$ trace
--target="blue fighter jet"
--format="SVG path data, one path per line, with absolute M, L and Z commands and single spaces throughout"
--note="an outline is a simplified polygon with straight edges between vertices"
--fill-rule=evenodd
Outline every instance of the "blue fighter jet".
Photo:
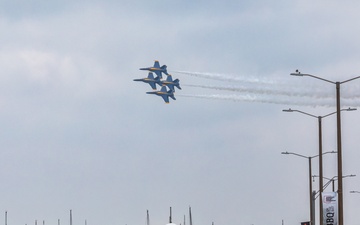
M 162 72 L 163 73 L 167 75 L 170 75 L 167 72 L 167 67 L 168 66 L 164 65 L 160 67 L 159 61 L 156 60 L 153 67 L 141 68 L 139 69 L 142 70 L 148 70 L 155 73 L 161 80 L 162 76 Z
M 162 97 L 166 104 L 167 103 L 168 105 L 169 101 L 169 97 L 170 97 L 174 100 L 176 100 L 175 96 L 174 95 L 174 91 L 170 90 L 168 92 L 166 86 L 164 86 L 159 90 L 161 91 L 145 92 L 148 94 L 154 94 Z
M 165 86 L 164 85 L 169 87 L 169 89 L 175 92 L 174 86 L 175 87 L 176 87 L 181 90 L 180 84 L 179 83 L 179 79 L 172 80 L 172 76 L 169 74 L 166 80 L 159 80 L 159 83 L 157 83 L 161 86 Z
M 158 75 L 155 79 L 152 72 L 149 72 L 148 76 L 147 78 L 135 79 L 133 80 L 136 81 L 141 81 L 149 84 L 153 90 L 156 90 L 156 83 L 160 85 L 160 78 Z

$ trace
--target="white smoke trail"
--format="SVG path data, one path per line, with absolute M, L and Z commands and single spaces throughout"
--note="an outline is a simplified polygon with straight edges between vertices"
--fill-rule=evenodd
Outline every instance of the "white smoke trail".
M 177 96 L 199 98 L 217 100 L 229 100 L 243 102 L 255 102 L 264 103 L 275 104 L 288 105 L 309 106 L 314 107 L 318 106 L 329 107 L 333 107 L 335 106 L 334 101 L 318 101 L 315 99 L 310 99 L 286 98 L 271 98 L 271 96 L 266 96 L 244 95 L 221 95 L 217 94 L 213 95 L 199 95 L 186 94 L 182 94 Z
M 340 103 L 342 107 L 360 107 L 360 101 L 357 97 L 357 99 L 353 98 L 348 98 L 350 99 L 341 99 L 341 103 Z
M 293 88 L 292 90 L 286 90 L 285 88 L 281 89 L 274 89 L 274 85 L 268 86 L 258 86 L 254 87 L 246 86 L 248 87 L 242 86 L 222 86 L 200 85 L 188 85 L 186 84 L 182 86 L 195 87 L 203 88 L 207 89 L 222 90 L 238 92 L 246 93 L 259 94 L 280 95 L 291 96 L 304 97 L 325 98 L 334 98 L 333 94 L 329 93 L 320 93 L 316 91 L 310 92 L 312 91 L 305 92 L 302 90 L 297 89 Z
M 360 85 L 356 83 L 352 84 L 350 84 L 343 87 L 342 85 L 341 87 L 341 98 L 352 99 L 360 98 Z
M 318 98 L 326 98 L 331 96 L 331 92 L 325 92 L 332 89 L 328 86 L 324 86 L 319 84 L 311 84 L 307 83 L 300 87 L 298 82 L 294 79 L 289 80 L 285 78 L 277 79 L 273 79 L 257 78 L 249 76 L 234 76 L 222 74 L 206 73 L 200 72 L 178 71 L 172 71 L 174 72 L 187 75 L 208 79 L 232 82 L 241 82 L 243 86 L 249 86 L 248 90 L 252 89 L 257 90 L 253 92 L 261 92 L 261 89 L 266 89 L 270 93 L 272 89 L 272 92 L 279 94 L 286 89 L 287 91 L 284 95 L 302 96 L 306 96 Z M 225 89 L 217 88 L 219 90 L 223 90 Z M 313 92 L 315 94 L 309 94 Z
M 221 90 L 233 91 L 245 93 L 276 95 L 280 95 L 298 97 L 309 97 L 317 99 L 328 99 L 335 98 L 335 85 L 333 87 L 319 83 L 307 81 L 300 84 L 297 82 L 293 83 L 288 79 L 269 79 L 240 76 L 234 76 L 223 74 L 197 72 L 183 71 L 172 71 L 172 72 L 208 79 L 233 82 L 242 82 L 243 86 L 237 87 L 223 87 L 219 86 L 197 85 L 182 85 L 184 86 L 188 86 L 212 89 Z M 341 99 L 344 100 L 353 100 L 350 105 L 356 105 L 360 97 L 359 85 L 354 84 L 349 87 L 340 89 L 342 90 Z M 312 101 L 315 99 L 309 99 Z
M 188 75 L 196 77 L 209 79 L 225 81 L 245 82 L 251 83 L 255 83 L 272 84 L 280 83 L 280 80 L 261 79 L 253 77 L 235 76 L 227 75 L 223 74 L 207 73 L 200 72 L 180 71 L 170 71 L 173 72 Z

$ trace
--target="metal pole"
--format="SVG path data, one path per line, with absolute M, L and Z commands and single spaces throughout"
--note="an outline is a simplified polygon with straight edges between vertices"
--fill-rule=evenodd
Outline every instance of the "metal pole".
M 310 210 L 310 219 L 311 225 L 315 225 L 314 217 L 313 202 L 312 180 L 312 170 L 311 161 L 311 157 L 308 157 L 309 165 L 309 194 Z
M 315 224 L 315 201 L 316 197 L 315 199 L 316 193 L 316 191 L 313 191 L 312 194 L 312 203 L 313 217 L 312 219 L 314 224 Z
M 322 211 L 323 205 L 322 199 L 323 185 L 323 170 L 322 147 L 322 117 L 319 116 L 318 118 L 319 134 L 319 180 L 320 178 L 319 187 L 320 196 L 319 201 L 319 216 L 320 220 L 319 221 L 320 225 L 323 225 L 323 209 Z
M 344 225 L 343 220 L 343 192 L 342 171 L 342 159 L 341 130 L 341 120 L 340 99 L 340 82 L 336 82 L 336 98 L 337 118 L 337 145 L 338 173 L 338 207 L 339 221 L 339 225 Z

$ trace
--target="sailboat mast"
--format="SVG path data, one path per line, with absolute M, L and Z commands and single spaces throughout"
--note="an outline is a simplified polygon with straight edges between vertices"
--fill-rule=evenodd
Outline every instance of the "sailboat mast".
M 172 223 L 172 208 L 170 206 L 170 212 L 169 223 Z
M 149 212 L 147 209 L 147 225 L 150 225 Z
M 192 225 L 192 220 L 191 207 L 189 207 L 189 213 L 190 225 Z

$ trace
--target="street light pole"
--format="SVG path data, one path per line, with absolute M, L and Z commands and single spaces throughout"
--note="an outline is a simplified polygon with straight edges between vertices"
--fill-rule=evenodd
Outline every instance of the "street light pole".
M 312 158 L 318 157 L 320 155 L 310 156 L 305 156 L 297 153 L 289 152 L 285 151 L 287 152 L 281 152 L 281 154 L 295 155 L 296 156 L 309 159 L 308 160 L 309 168 L 309 191 L 310 213 L 310 223 L 311 225 L 315 225 L 315 209 L 314 205 L 315 195 L 313 194 L 312 187 L 312 164 L 311 162 Z M 332 152 L 328 152 L 322 153 L 322 155 L 330 153 L 337 153 L 334 151 L 330 151 Z
M 310 225 L 315 225 L 315 219 L 314 206 L 313 202 L 314 202 L 312 187 L 312 178 L 311 180 L 312 174 L 312 170 L 311 161 L 312 157 L 308 157 L 309 169 L 309 193 L 310 211 Z
M 320 211 L 319 209 L 319 221 L 320 225 L 323 225 L 323 212 L 322 207 L 323 209 L 323 203 L 321 195 L 322 195 L 323 191 L 323 169 L 322 150 L 322 117 L 320 116 L 318 116 L 319 140 L 319 173 L 320 177 L 319 188 L 320 195 L 319 204 Z
M 280 154 L 290 154 L 304 158 L 306 158 L 308 159 L 308 163 L 309 185 L 309 202 L 310 206 L 309 209 L 310 221 L 310 225 L 315 225 L 315 217 L 313 208 L 314 208 L 313 200 L 312 185 L 312 166 L 311 159 L 317 156 L 304 156 L 296 153 L 288 152 L 283 152 Z
M 339 176 L 338 185 L 338 200 L 339 200 L 338 204 L 339 224 L 339 225 L 343 225 L 343 183 L 341 178 L 342 178 L 342 152 L 341 131 L 341 124 L 340 103 L 340 82 L 336 82 L 336 99 L 337 119 L 337 141 L 338 149 L 337 147 L 338 155 L 337 159 L 338 167 L 338 178 Z
M 323 161 L 322 154 L 323 156 L 322 145 L 322 118 L 323 118 L 327 117 L 336 113 L 336 111 L 323 116 L 316 116 L 312 114 L 298 110 L 288 109 L 284 109 L 283 112 L 296 112 L 318 119 L 318 124 L 319 152 L 319 188 L 320 196 L 323 191 Z M 320 200 L 319 208 L 320 210 L 319 211 L 320 225 L 323 225 L 323 212 L 322 207 L 323 209 L 323 203 L 320 197 L 319 202 Z M 339 111 L 352 111 L 357 109 L 355 108 L 350 108 L 350 107 L 346 109 L 342 109 Z
M 340 93 L 340 85 L 347 82 L 360 78 L 360 76 L 355 77 L 341 82 L 335 82 L 316 76 L 309 74 L 303 74 L 297 70 L 296 71 L 295 73 L 291 73 L 290 75 L 299 76 L 307 76 L 315 78 L 326 82 L 331 83 L 336 85 L 336 95 L 337 127 L 337 152 L 338 173 L 338 177 L 341 178 L 342 176 L 342 153 L 341 132 L 341 126 Z M 339 225 L 344 225 L 343 218 L 344 213 L 343 210 L 343 184 L 342 179 L 338 179 L 338 203 Z

